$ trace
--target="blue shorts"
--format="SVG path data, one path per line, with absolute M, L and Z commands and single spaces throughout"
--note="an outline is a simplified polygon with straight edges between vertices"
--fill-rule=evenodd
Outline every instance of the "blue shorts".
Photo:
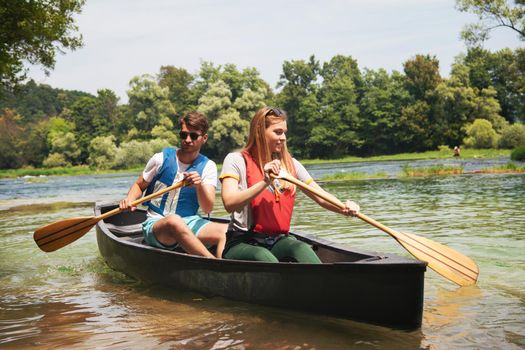
M 153 227 L 156 222 L 163 218 L 159 217 L 149 218 L 142 223 L 142 229 L 145 241 L 148 245 L 159 248 L 172 250 L 177 248 L 178 244 L 176 242 L 174 245 L 168 246 L 163 244 L 158 241 L 153 232 Z M 198 215 L 191 216 L 183 217 L 182 218 L 186 224 L 197 237 L 202 228 L 211 222 L 205 219 Z

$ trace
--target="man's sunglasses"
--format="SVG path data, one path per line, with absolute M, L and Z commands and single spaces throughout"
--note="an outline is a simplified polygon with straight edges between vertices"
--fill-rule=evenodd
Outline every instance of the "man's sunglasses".
M 192 141 L 194 141 L 198 139 L 202 134 L 196 132 L 192 132 L 180 131 L 179 135 L 181 139 L 182 140 L 186 140 L 188 136 L 189 135 Z

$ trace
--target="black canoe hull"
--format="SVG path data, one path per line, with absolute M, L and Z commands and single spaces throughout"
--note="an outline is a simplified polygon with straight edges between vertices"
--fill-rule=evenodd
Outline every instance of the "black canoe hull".
M 145 220 L 145 211 L 138 210 L 134 212 L 121 213 L 99 222 L 96 228 L 98 245 L 101 254 L 110 267 L 137 279 L 212 296 L 216 295 L 236 300 L 356 320 L 398 328 L 409 329 L 420 328 L 422 319 L 425 263 L 393 255 L 380 255 L 346 249 L 324 240 L 314 239 L 303 234 L 293 233 L 298 238 L 312 245 L 324 264 L 272 263 L 209 259 L 177 252 L 158 249 L 143 244 L 140 234 L 119 237 L 111 232 L 109 227 L 136 224 Z M 98 204 L 95 209 L 96 216 L 113 209 L 115 205 Z

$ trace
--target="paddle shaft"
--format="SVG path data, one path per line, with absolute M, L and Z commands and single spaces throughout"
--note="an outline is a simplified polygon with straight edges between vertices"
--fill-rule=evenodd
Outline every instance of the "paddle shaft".
M 144 202 L 148 201 L 159 196 L 183 186 L 184 184 L 184 179 L 178 182 L 157 192 L 151 194 L 147 196 L 142 197 L 132 202 L 132 206 L 137 206 Z M 100 215 L 94 218 L 98 221 L 102 220 L 117 214 L 125 210 L 119 208 L 115 208 L 115 209 Z
M 323 191 L 321 191 L 316 188 L 307 185 L 301 181 L 288 175 L 286 176 L 281 176 L 277 177 L 282 179 L 292 183 L 305 190 L 316 195 L 321 198 L 342 209 L 346 206 L 336 198 L 330 195 Z M 369 217 L 362 213 L 359 213 L 355 216 L 366 222 L 387 233 L 393 237 L 397 239 L 397 232 L 384 225 Z

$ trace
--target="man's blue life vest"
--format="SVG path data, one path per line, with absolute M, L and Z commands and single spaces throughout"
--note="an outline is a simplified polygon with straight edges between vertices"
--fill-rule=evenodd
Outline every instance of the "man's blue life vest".
M 177 148 L 163 148 L 163 163 L 158 173 L 148 186 L 145 195 L 148 195 L 163 188 L 171 186 L 174 181 L 178 171 L 178 167 L 176 157 Z M 199 207 L 196 189 L 193 187 L 182 187 L 178 196 L 178 200 L 176 204 L 176 214 L 182 217 L 196 215 Z M 186 172 L 197 171 L 201 177 L 203 170 L 209 159 L 205 155 L 199 154 L 192 164 L 186 170 Z M 161 215 L 165 215 L 164 211 L 170 191 L 161 197 L 160 205 L 158 206 L 149 201 L 143 203 L 151 210 Z M 156 182 L 160 182 L 161 186 L 156 187 Z M 152 201 L 158 203 L 157 199 Z

